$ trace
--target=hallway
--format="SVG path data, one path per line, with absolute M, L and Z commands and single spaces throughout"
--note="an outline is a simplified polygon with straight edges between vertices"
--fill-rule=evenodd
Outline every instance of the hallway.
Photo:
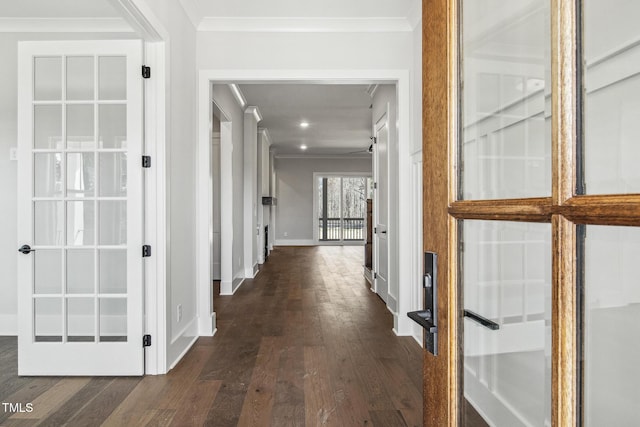
M 4 402 L 33 403 L 34 412 L 13 415 L 0 412 L 0 425 L 63 425 L 107 425 L 316 426 L 417 426 L 422 424 L 422 351 L 412 337 L 396 337 L 392 330 L 392 315 L 369 287 L 362 275 L 362 247 L 277 247 L 256 278 L 245 282 L 234 296 L 216 296 L 214 303 L 219 330 L 213 338 L 200 338 L 178 366 L 165 376 L 138 378 L 16 378 L 15 338 L 0 340 L 0 359 L 12 372 L 0 372 L 0 398 Z

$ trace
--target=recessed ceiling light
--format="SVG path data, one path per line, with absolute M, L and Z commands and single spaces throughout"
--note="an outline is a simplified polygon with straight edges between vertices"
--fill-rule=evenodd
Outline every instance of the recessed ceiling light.
M 302 144 L 301 146 L 300 144 L 300 149 L 302 150 L 306 150 L 308 148 L 307 145 Z
M 300 123 L 300 127 L 305 128 L 309 127 L 309 123 L 305 121 L 304 121 Z

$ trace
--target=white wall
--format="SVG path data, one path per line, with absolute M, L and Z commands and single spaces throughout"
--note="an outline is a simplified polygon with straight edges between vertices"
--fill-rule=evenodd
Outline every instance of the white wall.
M 412 69 L 412 32 L 392 33 L 328 33 L 244 32 L 240 33 L 224 32 L 198 32 L 198 69 L 293 69 Z
M 329 172 L 333 173 L 354 172 L 371 173 L 371 158 L 346 158 L 342 157 L 330 158 L 305 158 L 301 156 L 296 158 L 276 158 L 277 184 L 277 192 L 275 244 L 313 244 L 313 194 L 314 190 L 313 177 L 314 172 Z
M 0 69 L 0 195 L 2 199 L 0 206 L 0 270 L 2 274 L 0 285 L 0 335 L 17 335 L 17 248 L 25 242 L 18 242 L 16 230 L 17 218 L 17 162 L 9 160 L 10 147 L 17 147 L 17 41 L 37 40 L 92 39 L 122 39 L 137 38 L 133 33 L 92 33 L 88 34 L 78 33 L 0 33 L 0 56 L 3 60 Z
M 233 183 L 232 202 L 233 234 L 233 248 L 232 253 L 234 292 L 240 281 L 244 276 L 244 271 L 243 267 L 244 261 L 244 229 L 243 231 L 244 223 L 243 212 L 244 202 L 243 198 L 244 190 L 244 113 L 235 99 L 228 86 L 224 84 L 217 84 L 213 86 L 213 97 L 216 103 L 232 122 L 232 135 L 233 139 L 232 166 Z

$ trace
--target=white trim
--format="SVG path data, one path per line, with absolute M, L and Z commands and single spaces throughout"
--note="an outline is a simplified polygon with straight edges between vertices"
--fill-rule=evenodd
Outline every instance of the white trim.
M 149 6 L 144 0 L 107 0 L 114 8 L 131 27 L 139 35 L 147 42 L 158 42 L 163 41 L 168 44 L 170 40 L 169 34 L 155 14 Z M 169 57 L 168 45 L 165 51 L 166 58 Z
M 244 95 L 237 84 L 229 84 L 228 86 L 241 109 L 243 109 L 247 106 L 247 102 L 245 97 Z
M 256 106 L 247 106 L 244 112 L 247 113 L 253 114 L 254 117 L 257 123 L 258 123 L 263 120 L 263 118 L 258 107 Z M 258 132 L 260 131 L 258 128 Z
M 278 240 L 274 240 L 274 247 L 281 246 L 317 246 L 316 242 L 312 239 L 282 239 Z
M 145 239 L 153 248 L 154 256 L 147 259 L 145 267 L 145 333 L 153 335 L 152 346 L 145 349 L 145 375 L 166 374 L 170 368 L 168 364 L 169 341 L 167 323 L 168 277 L 170 277 L 169 228 L 169 192 L 167 171 L 170 159 L 167 155 L 166 135 L 170 133 L 170 124 L 167 120 L 167 88 L 169 83 L 170 43 L 169 34 L 148 4 L 142 0 L 107 0 L 123 18 L 144 40 L 145 63 L 153 68 L 153 78 L 145 81 L 145 124 L 145 153 L 153 157 L 153 168 L 145 174 Z M 191 347 L 187 346 L 183 354 Z
M 252 266 L 254 267 L 245 269 L 245 279 L 252 279 L 256 277 L 260 270 L 259 269 L 259 262 L 257 262 Z
M 246 278 L 240 277 L 235 277 L 231 282 L 227 281 L 225 282 L 221 282 L 221 287 L 220 296 L 230 296 L 235 294 L 240 287 L 244 282 Z
M 409 206 L 411 202 L 411 139 L 413 134 L 411 126 L 411 75 L 409 69 L 316 69 L 296 70 L 284 69 L 204 69 L 199 71 L 199 105 L 200 113 L 198 122 L 200 146 L 209 144 L 208 120 L 202 110 L 209 111 L 208 99 L 202 93 L 208 93 L 210 83 L 222 83 L 235 82 L 239 84 L 248 82 L 255 83 L 299 82 L 309 83 L 354 84 L 388 83 L 396 84 L 397 91 L 398 155 L 398 206 Z M 411 271 L 411 254 L 413 250 L 411 243 L 412 234 L 420 231 L 413 229 L 410 209 L 400 209 L 398 213 L 398 224 L 392 230 L 397 230 L 397 245 L 399 252 L 397 269 L 400 283 L 404 280 L 411 280 L 405 276 Z M 394 315 L 394 323 L 398 323 L 398 331 L 400 335 L 410 335 L 410 330 L 404 320 L 404 316 Z M 409 311 L 405 304 L 404 294 L 407 290 L 406 285 L 399 286 L 398 314 Z M 274 245 L 314 245 L 313 240 L 279 240 Z M 276 214 L 271 216 L 275 224 L 270 230 L 270 235 L 275 236 L 277 231 Z M 198 233 L 207 231 L 198 227 Z M 204 185 L 207 183 L 199 181 L 197 185 Z M 203 255 L 209 257 L 208 252 Z
M 200 24 L 202 20 L 202 15 L 196 0 L 179 0 L 179 2 L 185 12 L 185 13 L 195 29 L 197 29 Z
M 339 32 L 343 33 L 358 32 L 371 33 L 390 32 L 409 32 L 413 30 L 411 22 L 406 17 L 386 17 L 346 18 L 342 17 L 334 18 L 292 17 L 204 17 L 200 23 L 197 29 L 204 32 L 212 31 L 223 32 Z
M 166 90 L 166 44 L 162 42 L 145 42 L 145 63 L 152 67 L 154 78 L 145 81 L 145 154 L 152 156 L 153 168 L 145 174 L 145 241 L 152 246 L 154 255 L 147 260 L 145 271 L 145 331 L 153 336 L 152 346 L 145 349 L 145 373 L 154 375 L 167 373 L 167 345 L 166 328 L 167 316 L 166 309 L 167 299 L 168 251 L 167 245 L 168 233 L 168 211 L 166 148 Z
M 319 154 L 274 154 L 275 159 L 344 159 L 348 158 L 359 159 L 366 159 L 371 158 L 371 154 L 365 153 L 367 154 L 341 154 L 343 155 L 335 154 L 329 154 L 325 155 Z
M 216 322 L 216 313 L 214 312 L 208 315 L 202 317 L 198 316 L 198 336 L 214 336 L 217 331 Z M 204 323 L 208 324 L 204 329 L 212 331 L 209 335 L 205 335 L 200 332 L 201 325 Z
M 186 354 L 192 347 L 194 345 L 198 338 L 198 336 L 196 336 L 192 338 L 190 342 L 185 348 L 175 359 L 168 368 L 167 371 L 168 371 L 174 368 L 182 359 Z
M 272 140 L 269 133 L 268 128 L 260 127 L 258 127 L 258 132 L 262 134 L 265 141 L 263 141 L 269 148 L 272 144 Z
M 101 17 L 91 18 L 12 18 L 0 18 L 0 33 L 12 32 L 19 33 L 28 33 L 35 32 L 39 33 L 48 32 L 57 33 L 55 32 L 74 33 L 78 32 L 95 33 L 132 33 L 134 36 L 134 31 L 125 19 L 119 17 L 109 18 Z
M 0 317 L 0 336 L 18 336 L 18 314 L 2 314 Z

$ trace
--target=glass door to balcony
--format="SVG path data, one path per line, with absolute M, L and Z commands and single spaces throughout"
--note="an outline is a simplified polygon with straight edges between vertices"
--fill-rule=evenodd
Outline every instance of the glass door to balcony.
M 371 197 L 372 182 L 370 177 L 363 176 L 317 175 L 316 180 L 316 209 L 317 215 L 316 240 L 325 242 L 362 241 L 366 240 L 366 200 Z

